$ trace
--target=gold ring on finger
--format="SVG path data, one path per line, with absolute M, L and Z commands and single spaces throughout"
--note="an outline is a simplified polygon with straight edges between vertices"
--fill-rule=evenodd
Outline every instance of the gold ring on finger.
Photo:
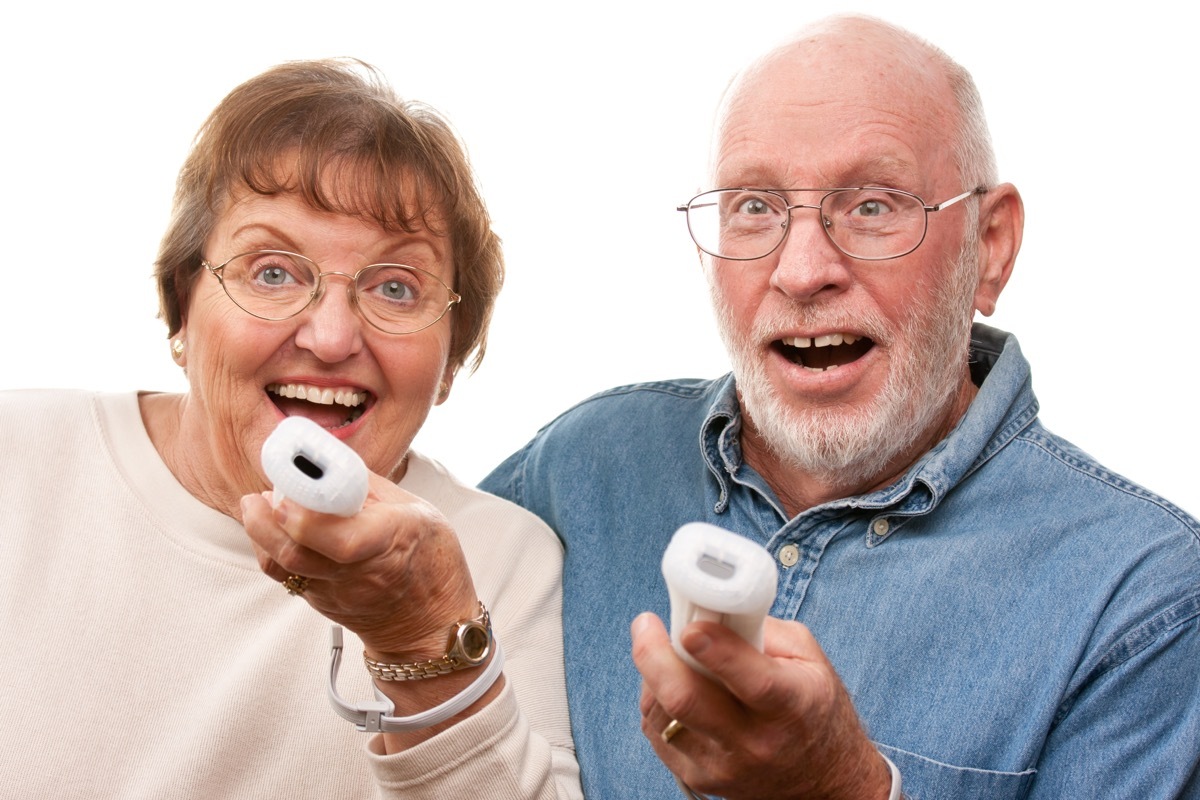
M 307 588 L 309 581 L 307 577 L 296 575 L 289 575 L 283 582 L 283 587 L 287 590 L 289 595 L 295 596 L 302 595 Z
M 660 734 L 662 741 L 669 744 L 672 738 L 685 728 L 677 719 L 672 719 Z

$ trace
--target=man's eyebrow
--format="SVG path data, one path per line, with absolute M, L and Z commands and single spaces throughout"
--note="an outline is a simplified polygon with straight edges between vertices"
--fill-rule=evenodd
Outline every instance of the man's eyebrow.
M 873 185 L 907 189 L 916 188 L 912 185 L 920 179 L 920 173 L 916 166 L 909 161 L 891 156 L 878 156 L 867 159 L 862 159 L 851 162 L 836 171 L 833 177 L 845 186 L 856 186 Z
M 804 186 L 796 184 L 793 178 L 784 179 L 787 185 L 780 185 L 781 170 L 754 166 L 741 170 L 735 170 L 725 173 L 737 176 L 732 179 L 721 178 L 720 185 L 712 188 L 736 188 L 745 187 L 766 189 L 823 188 L 837 188 L 875 185 L 912 191 L 919 188 L 920 172 L 912 162 L 893 156 L 882 155 L 873 157 L 844 162 L 820 173 L 816 178 L 808 180 Z M 803 170 L 803 165 L 797 165 L 800 169 L 785 170 L 792 173 Z

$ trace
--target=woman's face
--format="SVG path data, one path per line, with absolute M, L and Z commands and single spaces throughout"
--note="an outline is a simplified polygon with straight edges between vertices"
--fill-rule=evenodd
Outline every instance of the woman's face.
M 265 439 L 284 416 L 299 415 L 313 419 L 354 448 L 373 472 L 397 477 L 406 452 L 432 406 L 444 400 L 453 376 L 447 362 L 451 339 L 450 314 L 421 331 L 404 335 L 387 334 L 367 324 L 350 300 L 348 278 L 327 275 L 321 299 L 290 319 L 269 322 L 252 316 L 233 303 L 213 274 L 199 273 L 179 338 L 185 340 L 184 362 L 190 385 L 183 418 L 184 443 L 211 452 L 211 467 L 233 497 L 264 488 L 259 453 Z M 247 191 L 234 195 L 205 244 L 204 256 L 210 264 L 220 264 L 238 254 L 259 250 L 286 250 L 309 257 L 324 271 L 353 275 L 364 266 L 377 263 L 399 263 L 425 270 L 452 287 L 455 279 L 449 240 L 426 230 L 411 234 L 389 231 L 359 218 L 314 210 L 294 194 L 266 196 Z

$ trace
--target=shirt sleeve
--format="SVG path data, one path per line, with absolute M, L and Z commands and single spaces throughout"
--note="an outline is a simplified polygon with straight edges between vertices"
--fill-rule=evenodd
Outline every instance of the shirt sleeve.
M 479 488 L 484 491 L 498 496 L 525 507 L 522 489 L 526 455 L 532 446 L 532 442 L 524 448 L 514 453 L 498 466 L 480 482 Z
M 381 735 L 372 737 L 367 746 L 369 764 L 384 797 L 399 800 L 444 800 L 457 797 L 486 797 L 490 800 L 582 800 L 577 764 L 571 755 L 551 747 L 545 739 L 534 734 L 527 720 L 519 711 L 514 692 L 508 683 L 496 699 L 479 712 L 417 746 L 396 754 L 384 754 Z
M 1122 639 L 1081 691 L 1060 712 L 1060 720 L 1049 735 L 1029 796 L 1030 800 L 1106 797 L 1157 799 L 1176 798 L 1200 799 L 1200 754 L 1195 745 L 1200 739 L 1200 680 L 1196 669 L 1200 661 L 1200 596 L 1183 599 Z

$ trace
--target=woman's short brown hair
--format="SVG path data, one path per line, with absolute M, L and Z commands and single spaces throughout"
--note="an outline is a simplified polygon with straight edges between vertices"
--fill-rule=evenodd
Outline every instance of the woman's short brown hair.
M 451 313 L 452 333 L 450 364 L 457 371 L 474 352 L 471 367 L 477 367 L 485 353 L 487 328 L 504 273 L 502 252 L 464 149 L 448 123 L 430 106 L 399 99 L 373 67 L 351 59 L 283 63 L 238 86 L 216 107 L 201 128 L 178 177 L 171 219 L 159 249 L 155 267 L 162 315 L 173 337 L 183 324 L 194 280 L 202 268 L 202 249 L 230 197 L 244 187 L 264 195 L 294 191 L 315 209 L 367 218 L 388 230 L 414 231 L 422 227 L 449 238 L 455 269 L 455 289 L 463 299 Z

